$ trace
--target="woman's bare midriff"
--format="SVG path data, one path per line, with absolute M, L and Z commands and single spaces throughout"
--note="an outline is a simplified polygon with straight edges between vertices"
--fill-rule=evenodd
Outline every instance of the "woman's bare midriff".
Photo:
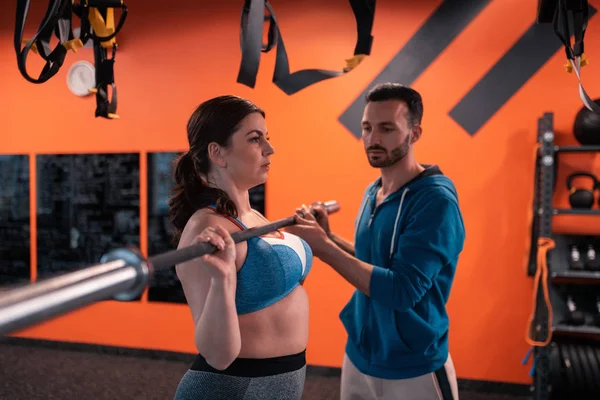
M 276 303 L 264 309 L 252 313 L 240 315 L 239 321 L 242 344 L 239 358 L 269 358 L 299 353 L 306 349 L 308 338 L 308 324 L 309 310 L 308 297 L 304 288 L 299 285 L 288 295 Z

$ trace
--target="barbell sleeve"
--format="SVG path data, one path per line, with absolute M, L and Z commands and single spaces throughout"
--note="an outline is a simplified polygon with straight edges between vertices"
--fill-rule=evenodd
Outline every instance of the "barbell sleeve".
M 76 271 L 45 279 L 32 284 L 0 292 L 0 336 L 7 334 L 56 317 L 98 301 L 113 299 L 121 301 L 130 301 L 140 296 L 148 284 L 150 278 L 155 271 L 169 268 L 175 265 L 216 251 L 216 247 L 209 243 L 202 242 L 198 244 L 152 256 L 147 261 L 137 249 L 128 247 L 118 248 L 104 255 L 98 264 L 86 267 Z M 233 233 L 232 238 L 237 243 L 295 224 L 294 215 L 268 224 Z M 336 201 L 323 203 L 328 214 L 338 211 L 340 207 Z
M 95 302 L 115 298 L 119 300 L 129 300 L 147 285 L 149 270 L 147 264 L 138 252 L 132 249 L 122 248 L 109 253 L 111 258 L 101 264 L 93 265 L 77 271 L 46 279 L 34 284 L 16 288 L 0 293 L 0 336 L 36 324 Z

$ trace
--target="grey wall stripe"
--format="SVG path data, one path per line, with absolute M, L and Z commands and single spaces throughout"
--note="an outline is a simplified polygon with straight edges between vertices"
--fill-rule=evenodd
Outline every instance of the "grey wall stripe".
M 352 133 L 359 139 L 361 135 L 361 121 L 364 104 L 364 97 L 370 88 L 376 83 L 388 81 L 398 82 L 410 86 L 425 70 L 446 48 L 467 25 L 489 4 L 491 0 L 447 0 L 442 2 L 430 17 L 382 71 L 341 115 L 339 121 Z M 388 40 L 393 36 L 393 32 L 389 32 Z M 374 43 L 382 39 L 375 36 Z
M 551 24 L 538 24 L 534 22 L 530 27 L 514 45 L 462 99 L 454 106 L 449 115 L 471 135 L 475 135 L 480 128 L 550 59 L 557 51 L 565 49 L 554 32 Z M 569 95 L 577 98 L 577 81 L 575 76 L 572 76 L 573 90 Z M 590 20 L 597 10 L 590 6 Z M 585 67 L 582 71 L 585 82 Z M 568 61 L 565 57 L 564 65 Z M 561 65 L 555 65 L 556 69 Z

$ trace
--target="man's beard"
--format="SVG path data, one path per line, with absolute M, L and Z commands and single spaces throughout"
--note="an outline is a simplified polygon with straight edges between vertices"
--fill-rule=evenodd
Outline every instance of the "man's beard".
M 378 155 L 373 158 L 374 156 L 368 154 L 368 159 L 371 166 L 377 168 L 384 168 L 389 167 L 393 165 L 403 159 L 408 153 L 410 145 L 410 135 L 408 135 L 405 141 L 399 146 L 393 149 L 388 153 L 387 149 L 377 145 L 369 147 L 366 151 L 373 150 L 380 150 L 386 153 Z

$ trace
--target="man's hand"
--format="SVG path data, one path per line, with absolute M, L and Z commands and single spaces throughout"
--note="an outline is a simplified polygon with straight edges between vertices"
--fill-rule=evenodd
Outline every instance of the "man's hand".
M 316 218 L 311 213 L 309 208 L 304 205 L 297 210 L 294 216 L 296 223 L 286 228 L 287 231 L 300 237 L 306 241 L 311 248 L 314 256 L 330 266 L 352 285 L 368 296 L 370 295 L 370 282 L 373 266 L 359 260 L 353 256 L 354 250 L 353 246 L 349 243 L 344 246 L 348 248 L 347 251 L 334 240 L 340 240 L 333 234 L 328 235 L 323 227 L 318 223 Z M 322 205 L 315 205 L 315 213 L 327 216 L 327 213 Z M 321 220 L 327 222 L 327 218 Z
M 294 218 L 296 222 L 295 224 L 286 228 L 287 231 L 300 237 L 306 241 L 311 248 L 312 252 L 316 257 L 320 258 L 329 246 L 333 244 L 329 238 L 327 233 L 323 227 L 318 223 L 316 218 L 312 215 L 311 211 L 307 206 L 303 205 L 302 207 L 297 209 Z M 324 220 L 328 227 L 327 218 L 327 214 L 323 206 L 320 204 L 320 211 L 314 210 L 319 215 L 326 215 Z
M 316 214 L 315 219 L 320 226 L 325 232 L 329 237 L 331 233 L 328 218 L 328 214 L 323 203 L 321 202 L 316 202 L 311 205 L 310 209 Z

